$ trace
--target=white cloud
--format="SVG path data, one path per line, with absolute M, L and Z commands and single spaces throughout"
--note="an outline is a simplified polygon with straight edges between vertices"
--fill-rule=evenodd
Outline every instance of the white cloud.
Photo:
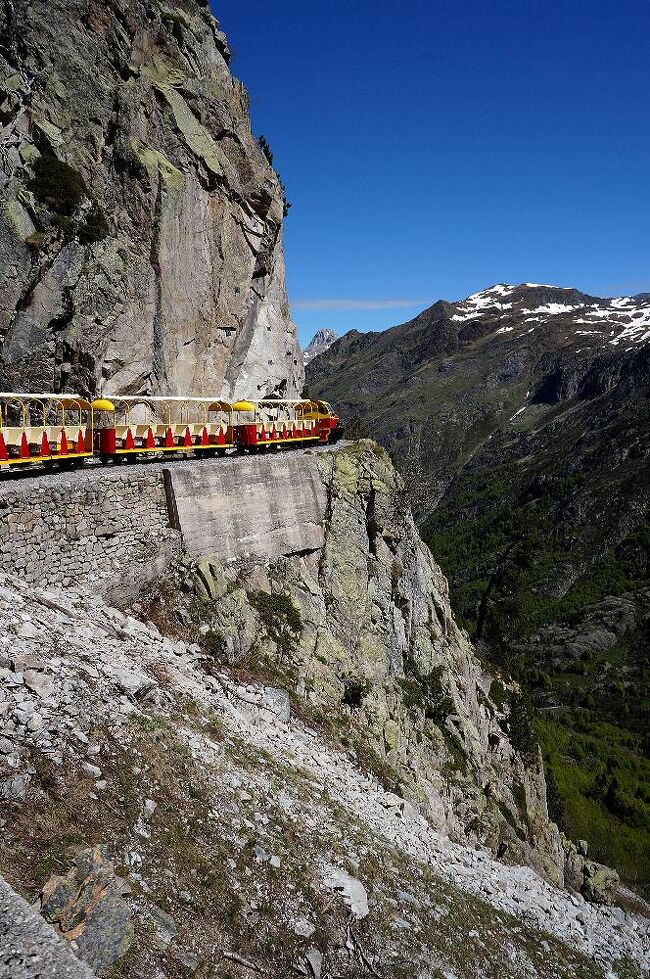
M 376 310 L 396 308 L 423 307 L 431 305 L 431 301 L 427 299 L 362 299 L 308 298 L 292 300 L 291 305 L 293 309 L 314 310 Z

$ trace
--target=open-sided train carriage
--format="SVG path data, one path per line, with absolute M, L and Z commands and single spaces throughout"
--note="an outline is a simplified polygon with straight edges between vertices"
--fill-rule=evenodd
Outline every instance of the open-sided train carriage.
M 330 405 L 323 401 L 276 399 L 267 399 L 256 402 L 242 401 L 234 403 L 235 421 L 235 439 L 239 451 L 257 452 L 274 447 L 288 447 L 299 444 L 335 441 L 341 432 L 339 420 Z
M 4 468 L 32 463 L 57 462 L 72 466 L 93 455 L 93 410 L 92 403 L 77 395 L 0 393 L 0 466 Z
M 123 396 L 90 400 L 74 394 L 38 394 L 0 393 L 0 472 L 21 464 L 56 464 L 71 467 L 92 456 L 104 462 L 137 461 L 138 457 L 169 457 L 173 454 L 204 456 L 224 455 L 230 449 L 248 453 L 335 441 L 343 433 L 339 420 L 330 405 L 323 401 L 279 399 L 230 402 L 214 398 Z
M 93 403 L 95 415 L 95 443 L 97 453 L 103 461 L 116 460 L 139 454 L 165 454 L 174 452 L 195 453 L 206 455 L 225 454 L 226 450 L 234 446 L 233 418 L 232 406 L 226 401 L 200 398 L 127 396 L 108 399 L 99 399 Z

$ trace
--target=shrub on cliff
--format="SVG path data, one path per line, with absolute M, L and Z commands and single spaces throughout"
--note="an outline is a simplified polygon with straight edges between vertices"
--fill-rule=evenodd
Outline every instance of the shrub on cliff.
M 77 238 L 82 244 L 88 244 L 102 240 L 109 235 L 110 229 L 105 213 L 98 202 L 92 196 L 81 173 L 53 155 L 44 155 L 35 160 L 33 176 L 28 185 L 37 201 L 46 207 L 51 214 L 50 225 L 58 229 L 65 239 Z M 83 202 L 90 202 L 90 209 L 83 213 Z
M 80 241 L 85 244 L 88 244 L 102 240 L 108 236 L 110 229 L 105 215 L 102 209 L 98 203 L 94 202 L 84 221 L 79 227 L 77 233 Z
M 398 678 L 398 683 L 401 689 L 404 704 L 409 709 L 418 709 L 422 711 L 427 719 L 432 720 L 437 726 L 442 726 L 449 715 L 455 711 L 453 701 L 445 692 L 442 681 L 443 666 L 434 667 L 430 673 L 424 675 L 418 671 L 414 664 L 410 663 L 408 669 L 410 676 Z
M 514 694 L 511 699 L 510 713 L 508 724 L 508 734 L 513 747 L 523 755 L 531 757 L 538 753 L 538 740 L 533 725 L 533 709 L 527 696 L 523 694 Z
M 280 652 L 288 652 L 296 640 L 302 628 L 302 618 L 290 595 L 286 594 L 271 594 L 261 591 L 249 593 L 249 600 L 257 612 L 269 638 L 276 643 Z
M 257 141 L 259 147 L 270 166 L 273 166 L 274 156 L 269 143 L 264 135 L 260 135 Z M 287 200 L 286 187 L 279 174 L 277 174 L 283 198 L 283 215 L 285 218 L 293 205 Z
M 51 210 L 57 214 L 71 216 L 89 194 L 83 176 L 77 170 L 52 155 L 43 155 L 34 161 L 34 174 L 29 184 L 30 189 L 38 201 L 44 204 Z

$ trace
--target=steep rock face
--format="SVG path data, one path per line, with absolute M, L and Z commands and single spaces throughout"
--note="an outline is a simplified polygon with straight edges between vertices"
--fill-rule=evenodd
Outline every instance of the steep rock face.
M 71 390 L 140 393 L 219 393 L 231 397 L 300 392 L 304 370 L 286 298 L 282 241 L 283 193 L 280 182 L 251 134 L 247 93 L 228 71 L 228 44 L 205 4 L 192 0 L 169 4 L 151 0 L 16 2 L 0 4 L 0 119 L 3 147 L 0 159 L 0 284 L 2 288 L 0 384 L 4 389 Z
M 205 612 L 229 660 L 237 665 L 261 654 L 317 715 L 341 719 L 337 729 L 363 754 L 365 746 L 403 793 L 440 829 L 456 838 L 485 845 L 501 857 L 533 865 L 555 881 L 563 880 L 563 859 L 558 832 L 547 818 L 544 777 L 537 753 L 525 759 L 508 741 L 513 709 L 509 693 L 482 668 L 467 637 L 452 619 L 446 580 L 417 534 L 401 482 L 387 455 L 372 442 L 361 442 L 344 450 L 317 456 L 327 495 L 324 544 L 269 563 L 258 560 L 230 566 L 205 591 L 206 567 L 202 570 L 201 592 L 211 597 Z M 257 615 L 260 591 L 277 597 L 277 621 L 270 623 Z M 294 636 L 282 616 L 282 596 L 288 592 L 299 614 L 300 630 Z

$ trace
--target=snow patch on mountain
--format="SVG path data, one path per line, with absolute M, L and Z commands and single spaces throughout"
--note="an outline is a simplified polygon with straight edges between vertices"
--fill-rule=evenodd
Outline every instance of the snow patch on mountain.
M 548 322 L 552 317 L 566 317 L 567 335 L 571 336 L 570 326 L 591 326 L 591 330 L 574 330 L 576 336 L 601 337 L 601 343 L 615 346 L 621 343 L 642 344 L 650 342 L 650 302 L 646 296 L 605 299 L 596 299 L 586 296 L 581 300 L 571 302 L 549 299 L 538 304 L 530 303 L 530 298 L 546 300 L 545 296 L 530 296 L 529 291 L 542 289 L 557 292 L 573 292 L 569 288 L 538 285 L 530 283 L 516 286 L 501 283 L 469 296 L 463 301 L 453 304 L 456 310 L 450 318 L 455 322 L 464 322 L 479 319 L 486 316 L 512 319 L 516 316 L 522 316 L 524 324 Z M 495 334 L 516 332 L 517 326 L 509 323 L 498 328 Z M 530 329 L 519 334 L 529 333 Z

